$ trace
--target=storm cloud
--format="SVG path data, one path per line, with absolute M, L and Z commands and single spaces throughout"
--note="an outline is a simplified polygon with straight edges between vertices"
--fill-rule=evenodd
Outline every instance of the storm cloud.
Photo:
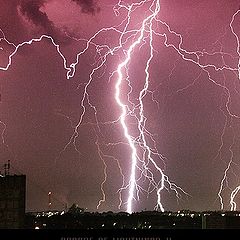
M 82 13 L 91 14 L 95 15 L 94 14 L 99 12 L 100 10 L 100 8 L 95 0 L 72 0 L 72 1 L 77 3 L 81 8 Z
M 36 26 L 41 28 L 43 29 L 45 33 L 49 34 L 54 37 L 60 38 L 62 37 L 62 33 L 61 29 L 59 29 L 49 17 L 47 13 L 43 10 L 45 4 L 49 2 L 48 0 L 20 0 L 18 7 L 19 12 L 23 17 Z M 100 11 L 100 7 L 98 5 L 97 1 L 93 0 L 71 0 L 71 1 L 76 3 L 84 14 L 94 15 Z
M 20 12 L 30 21 L 35 25 L 41 27 L 48 32 L 55 32 L 55 30 L 56 30 L 52 21 L 48 18 L 47 14 L 41 11 L 40 9 L 44 4 L 47 1 L 43 0 L 37 0 L 39 1 L 33 0 L 22 0 L 20 3 Z

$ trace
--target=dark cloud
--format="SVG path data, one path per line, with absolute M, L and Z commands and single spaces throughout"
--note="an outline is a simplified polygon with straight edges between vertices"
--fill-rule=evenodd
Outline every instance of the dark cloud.
M 20 7 L 19 7 L 21 14 L 25 16 L 28 20 L 32 22 L 34 25 L 42 27 L 46 33 L 56 36 L 59 35 L 58 31 L 51 20 L 48 18 L 47 14 L 43 12 L 40 10 L 46 1 L 47 0 L 21 0 L 20 3 Z
M 19 11 L 21 15 L 22 15 L 30 22 L 36 26 L 40 27 L 44 32 L 46 34 L 48 34 L 58 40 L 58 42 L 65 43 L 67 42 L 63 29 L 61 29 L 57 28 L 54 24 L 49 18 L 47 14 L 43 11 L 41 9 L 48 0 L 20 0 L 18 6 Z M 77 4 L 81 9 L 82 13 L 94 15 L 100 11 L 100 8 L 96 0 L 72 0 L 72 1 L 77 3 Z
M 94 14 L 99 12 L 100 10 L 100 8 L 95 0 L 72 0 L 72 1 L 77 3 L 81 8 L 83 13 L 91 14 L 95 15 Z
M 41 27 L 44 31 L 44 33 L 49 34 L 56 40 L 57 38 L 61 43 L 65 42 L 65 40 L 62 34 L 61 30 L 56 27 L 55 27 L 54 23 L 50 20 L 48 16 L 45 12 L 41 11 L 41 6 L 42 8 L 47 1 L 48 0 L 21 0 L 19 6 L 20 13 L 31 22 L 36 26 Z

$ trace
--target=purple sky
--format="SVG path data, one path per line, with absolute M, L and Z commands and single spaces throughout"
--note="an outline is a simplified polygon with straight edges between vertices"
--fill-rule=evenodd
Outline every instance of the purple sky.
M 124 8 L 114 13 L 119 0 L 88 1 L 66 0 L 20 0 L 8 1 L 0 0 L 0 26 L 8 42 L 0 34 L 0 67 L 6 67 L 9 55 L 16 49 L 10 43 L 19 44 L 45 34 L 52 37 L 66 59 L 68 66 L 76 60 L 76 55 L 84 50 L 87 40 L 101 29 L 113 26 L 120 32 L 110 30 L 99 33 L 79 59 L 74 77 L 67 80 L 67 72 L 63 65 L 63 59 L 49 39 L 20 47 L 12 59 L 12 63 L 7 71 L 0 70 L 1 88 L 0 118 L 2 123 L 0 129 L 3 138 L 0 144 L 1 166 L 10 158 L 14 173 L 18 171 L 27 175 L 27 210 L 43 210 L 48 208 L 48 191 L 52 191 L 53 203 L 52 208 L 63 209 L 65 202 L 69 206 L 74 203 L 91 211 L 125 211 L 128 191 L 122 190 L 122 204 L 119 210 L 119 190 L 122 186 L 124 174 L 126 184 L 130 179 L 131 152 L 118 119 L 121 112 L 114 99 L 117 74 L 113 74 L 119 65 L 125 58 L 127 49 L 136 38 L 130 36 L 135 32 L 125 34 L 123 38 L 124 45 L 112 55 L 108 55 L 105 64 L 93 73 L 84 102 L 85 109 L 81 106 L 86 84 L 90 81 L 92 71 L 99 66 L 108 47 L 113 48 L 119 44 L 120 33 L 127 22 L 127 12 Z M 237 69 L 240 55 L 237 51 L 236 35 L 240 37 L 240 12 L 236 16 L 232 25 L 236 36 L 231 32 L 230 23 L 240 4 L 238 0 L 189 1 L 185 0 L 160 0 L 161 10 L 156 19 L 166 22 L 172 30 L 182 35 L 183 41 L 182 47 L 189 52 L 197 52 L 200 57 L 200 64 L 230 68 L 217 71 L 212 67 L 202 68 L 195 63 L 185 60 L 173 47 L 165 45 L 172 44 L 177 48 L 181 39 L 176 35 L 169 32 L 166 26 L 155 20 L 153 27 L 155 33 L 166 33 L 168 41 L 163 37 L 154 35 L 153 39 L 154 55 L 149 69 L 150 75 L 149 91 L 143 100 L 147 131 L 151 133 L 155 143 L 147 136 L 147 144 L 164 156 L 165 165 L 156 154 L 152 157 L 164 171 L 171 181 L 188 193 L 177 200 L 174 191 L 164 189 L 161 194 L 162 204 L 166 210 L 174 210 L 184 209 L 197 210 L 220 209 L 220 202 L 217 196 L 225 170 L 231 162 L 223 188 L 222 195 L 225 209 L 230 209 L 230 193 L 240 184 L 239 149 L 240 139 L 239 82 Z M 146 63 L 150 53 L 148 32 L 144 41 L 135 50 L 131 61 L 128 65 L 130 88 L 125 80 L 121 89 L 121 97 L 126 105 L 128 95 L 132 103 L 138 104 L 138 95 L 144 85 Z M 140 188 L 139 199 L 133 201 L 134 211 L 153 210 L 157 200 L 156 189 L 147 194 L 149 180 L 142 177 L 138 183 Z M 138 7 L 131 15 L 128 31 L 140 29 L 143 19 L 150 15 L 149 7 L 153 0 Z M 132 113 L 127 119 L 129 131 L 135 139 L 138 135 L 137 122 Z M 78 134 L 74 145 L 73 141 L 68 144 L 82 115 L 85 110 L 81 125 L 77 129 Z M 159 174 L 150 163 L 149 167 L 154 175 L 156 182 L 160 180 Z M 104 190 L 106 200 L 97 208 L 98 203 L 103 197 L 101 186 Z M 196 54 L 185 54 L 184 57 L 196 61 Z M 124 1 L 125 5 L 135 3 L 141 1 Z M 140 177 L 140 171 L 136 170 L 137 176 Z M 234 199 L 239 203 L 239 196 Z M 137 108 L 135 114 L 140 113 Z

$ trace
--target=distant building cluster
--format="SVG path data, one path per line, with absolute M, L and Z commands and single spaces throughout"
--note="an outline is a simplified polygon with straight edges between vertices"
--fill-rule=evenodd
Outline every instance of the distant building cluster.
M 97 213 L 82 212 L 76 207 L 75 209 L 71 208 L 67 211 L 55 212 L 29 213 L 27 215 L 26 228 L 35 228 L 39 229 L 43 228 L 50 229 L 240 229 L 240 212 L 194 212 L 186 210 L 175 212 L 166 212 L 148 211 L 130 214 L 124 212 L 116 213 L 111 212 L 101 213 Z

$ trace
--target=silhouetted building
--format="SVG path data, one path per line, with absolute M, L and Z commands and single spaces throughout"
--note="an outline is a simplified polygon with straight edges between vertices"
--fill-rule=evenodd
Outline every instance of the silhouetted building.
M 205 229 L 225 229 L 227 227 L 226 223 L 226 219 L 225 214 L 216 213 L 214 214 L 202 215 L 202 228 Z
M 4 176 L 0 175 L 0 229 L 15 229 L 24 228 L 25 207 L 26 185 L 26 176 L 24 175 L 12 175 L 5 174 Z

